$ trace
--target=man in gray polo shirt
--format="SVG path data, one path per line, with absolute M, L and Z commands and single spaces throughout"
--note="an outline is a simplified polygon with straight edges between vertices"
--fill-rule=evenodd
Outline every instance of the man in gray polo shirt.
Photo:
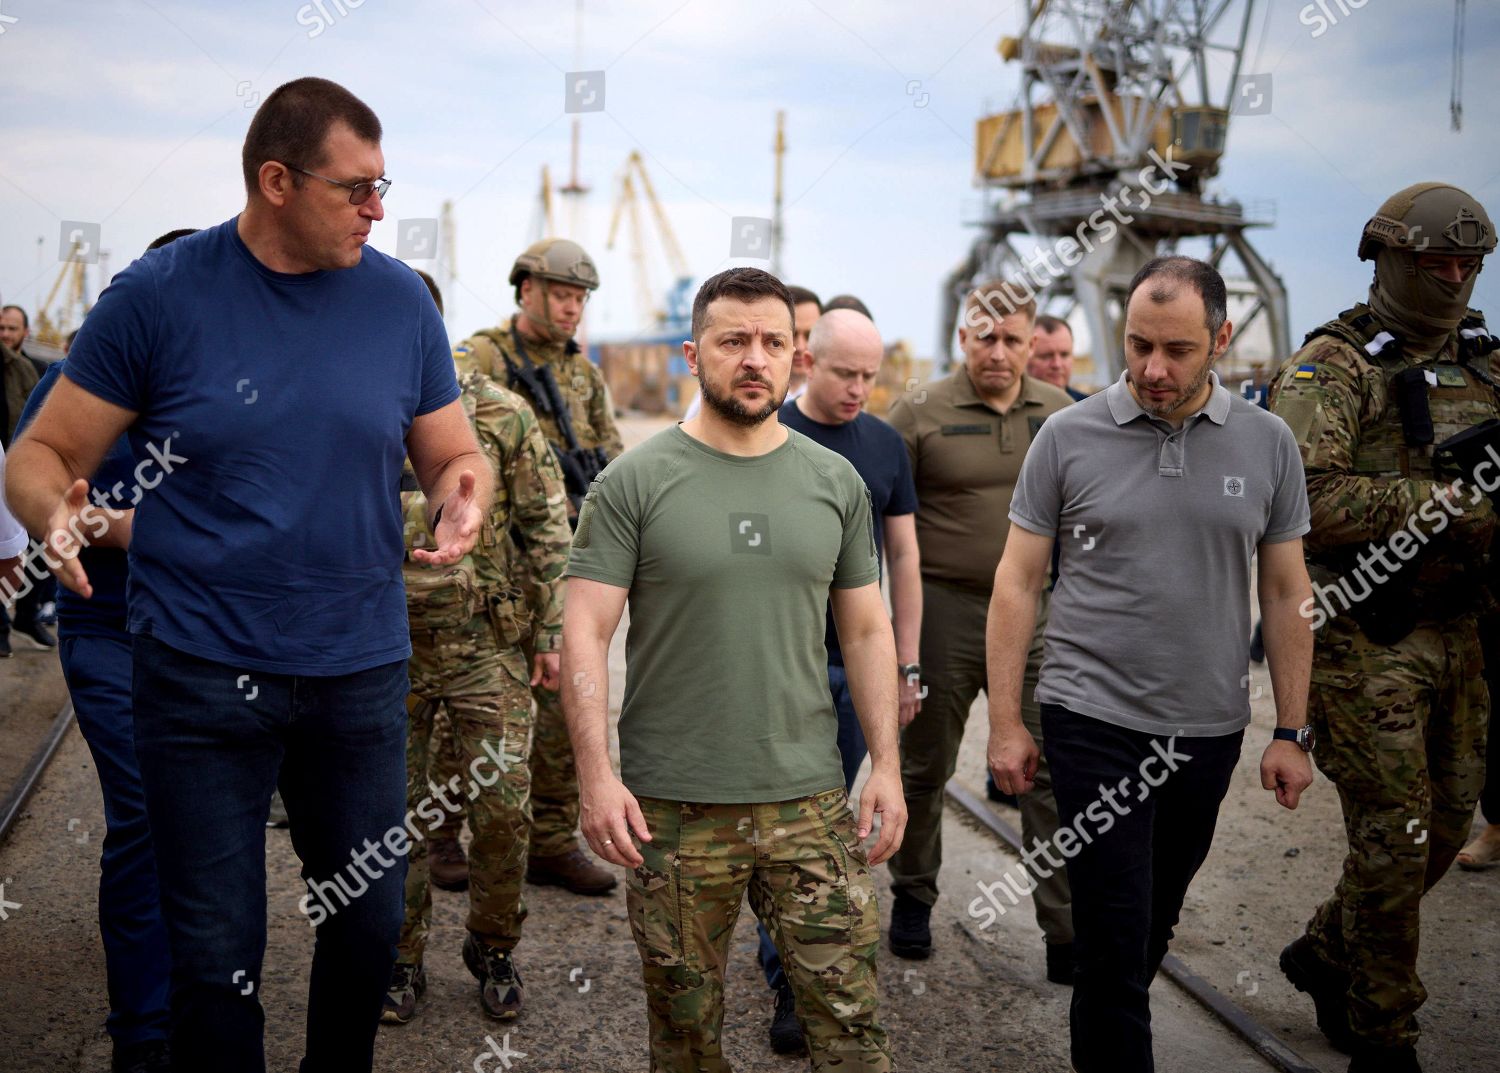
M 1251 713 L 1247 688 L 1250 562 L 1258 554 L 1259 599 L 1279 725 L 1261 763 L 1262 784 L 1290 809 L 1311 781 L 1305 714 L 1313 637 L 1297 608 L 1312 595 L 1300 545 L 1310 517 L 1297 445 L 1285 423 L 1223 389 L 1210 369 L 1230 340 L 1224 283 L 1212 266 L 1172 256 L 1149 262 L 1130 284 L 1125 327 L 1126 371 L 1112 387 L 1050 417 L 1026 457 L 1010 510 L 1011 527 L 994 585 L 987 632 L 990 720 L 989 765 L 1001 790 L 1020 794 L 1031 787 L 1039 752 L 1020 714 L 1022 674 L 1039 596 L 1046 584 L 1054 541 L 1061 552 L 1037 695 L 1061 824 L 1052 847 L 1065 860 L 1073 895 L 1075 974 L 1071 1012 L 1072 1062 L 1078 1073 L 1146 1073 L 1153 1069 L 1148 988 L 1164 956 L 1189 883 L 1205 857 Z

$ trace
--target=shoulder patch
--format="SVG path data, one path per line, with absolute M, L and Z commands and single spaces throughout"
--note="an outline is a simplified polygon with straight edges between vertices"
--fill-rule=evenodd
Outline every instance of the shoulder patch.
M 1300 364 L 1293 373 L 1293 379 L 1300 380 L 1310 380 L 1314 378 L 1316 371 L 1316 366 L 1312 364 Z

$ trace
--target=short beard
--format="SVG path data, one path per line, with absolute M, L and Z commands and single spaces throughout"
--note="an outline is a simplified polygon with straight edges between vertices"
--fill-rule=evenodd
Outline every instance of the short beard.
M 772 390 L 772 396 L 762 408 L 752 411 L 731 395 L 719 395 L 710 386 L 701 365 L 698 377 L 704 404 L 726 420 L 741 427 L 752 428 L 762 424 L 780 409 L 784 402 L 786 391 L 779 397 L 774 397 L 774 388 L 765 380 L 758 380 Z
M 1177 399 L 1165 404 L 1152 405 L 1138 396 L 1136 401 L 1150 416 L 1165 419 L 1195 398 L 1207 382 L 1214 363 L 1213 356 L 1209 357 L 1193 380 L 1179 395 Z

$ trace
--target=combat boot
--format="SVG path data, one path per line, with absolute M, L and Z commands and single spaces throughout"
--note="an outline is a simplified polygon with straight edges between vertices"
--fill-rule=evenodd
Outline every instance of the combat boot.
M 603 895 L 614 889 L 618 881 L 613 874 L 589 860 L 577 847 L 566 853 L 547 857 L 533 856 L 529 858 L 526 879 L 530 884 L 560 886 L 578 895 Z
M 797 1018 L 794 994 L 789 984 L 783 982 L 775 991 L 773 1019 L 769 1029 L 769 1040 L 774 1053 L 783 1055 L 807 1053 L 803 1031 Z
M 1296 989 L 1309 995 L 1314 1000 L 1317 1025 L 1333 1047 L 1345 1054 L 1354 1054 L 1356 1041 L 1349 1024 L 1347 995 L 1350 984 L 1349 975 L 1320 956 L 1305 933 L 1281 951 L 1279 963 L 1284 974 Z
M 382 1006 L 380 1021 L 390 1024 L 407 1024 L 414 1016 L 418 999 L 424 994 L 426 987 L 425 972 L 421 964 L 404 964 L 398 963 L 393 966 L 391 978 Z
M 931 956 L 932 944 L 930 928 L 931 907 L 908 895 L 896 891 L 893 902 L 888 940 L 891 951 L 899 957 L 910 959 L 925 959 Z
M 170 1073 L 170 1055 L 167 1041 L 159 1039 L 154 1039 L 139 1043 L 116 1048 L 113 1053 L 111 1065 L 111 1073 Z
M 1422 1073 L 1413 1044 L 1394 1047 L 1378 1047 L 1360 1044 L 1348 1068 L 1348 1073 Z
M 478 981 L 481 1006 L 488 1016 L 497 1020 L 512 1020 L 518 1016 L 524 1003 L 524 985 L 509 953 L 486 946 L 476 935 L 470 932 L 465 941 L 462 952 L 465 965 Z
M 469 885 L 469 867 L 465 853 L 457 838 L 434 839 L 430 844 L 428 858 L 431 883 L 442 890 L 459 892 L 467 890 Z

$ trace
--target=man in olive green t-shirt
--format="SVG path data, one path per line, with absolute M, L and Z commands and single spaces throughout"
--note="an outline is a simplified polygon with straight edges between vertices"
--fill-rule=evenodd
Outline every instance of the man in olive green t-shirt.
M 868 493 L 848 460 L 779 424 L 777 413 L 787 391 L 793 347 L 793 307 L 785 286 L 762 270 L 739 267 L 707 280 L 694 301 L 692 341 L 683 346 L 706 400 L 699 414 L 616 459 L 594 481 L 582 506 L 567 573 L 562 670 L 563 701 L 578 765 L 585 837 L 599 857 L 628 868 L 627 907 L 644 968 L 653 1071 L 727 1071 L 721 1051 L 724 963 L 745 890 L 781 953 L 815 1067 L 878 1071 L 892 1069 L 886 1034 L 876 1020 L 878 917 L 870 869 L 899 847 L 905 823 L 897 747 L 897 664 L 891 626 L 882 601 Z M 849 807 L 836 740 L 837 722 L 825 675 L 824 610 L 831 602 L 872 763 L 856 819 Z M 608 752 L 608 646 L 628 599 L 631 611 L 620 733 L 621 777 L 613 775 Z M 863 845 L 879 812 L 880 836 L 868 854 Z

